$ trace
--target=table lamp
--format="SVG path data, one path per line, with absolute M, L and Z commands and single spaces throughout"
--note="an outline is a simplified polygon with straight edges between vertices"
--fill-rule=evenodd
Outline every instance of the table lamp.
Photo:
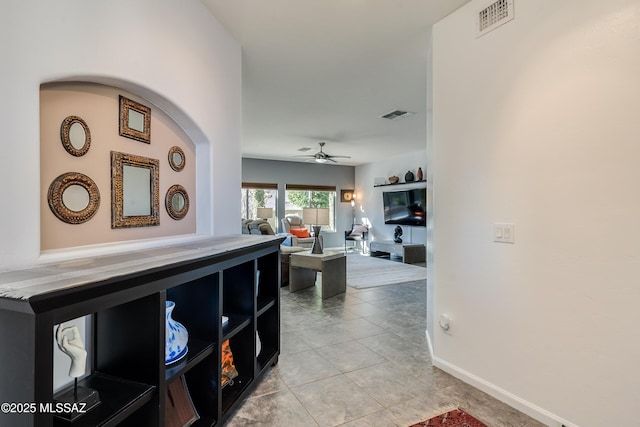
M 329 225 L 329 208 L 303 208 L 303 220 L 305 224 L 311 224 L 314 232 L 314 240 L 311 251 L 312 254 L 323 254 L 322 241 L 319 237 L 321 225 Z
M 266 220 L 273 217 L 273 208 L 267 208 L 261 207 L 263 208 L 257 208 L 257 217 Z

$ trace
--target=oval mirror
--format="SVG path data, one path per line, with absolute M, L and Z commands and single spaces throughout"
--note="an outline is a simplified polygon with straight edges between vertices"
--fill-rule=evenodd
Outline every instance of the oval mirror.
M 78 224 L 86 222 L 94 216 L 100 204 L 100 196 L 98 188 L 94 181 L 86 175 L 74 172 L 59 175 L 50 185 L 47 197 L 49 206 L 54 215 L 62 221 L 71 224 Z
M 169 155 L 168 158 L 170 166 L 173 170 L 178 172 L 182 170 L 185 166 L 186 160 L 183 150 L 177 146 L 173 146 L 169 151 Z
M 170 217 L 176 220 L 183 219 L 187 214 L 189 207 L 189 199 L 185 188 L 179 185 L 172 185 L 167 192 L 165 200 L 165 206 Z
M 177 211 L 181 211 L 184 207 L 184 198 L 183 194 L 179 193 L 175 193 L 172 198 L 172 205 L 174 210 Z
M 61 142 L 66 151 L 71 155 L 79 157 L 84 155 L 90 149 L 91 137 L 89 129 L 85 121 L 77 116 L 69 116 L 62 122 L 61 129 Z
M 86 135 L 83 126 L 79 122 L 75 122 L 71 124 L 69 132 L 69 139 L 70 143 L 76 150 L 80 150 L 84 147 L 86 140 Z
M 62 202 L 66 208 L 74 212 L 79 212 L 86 208 L 89 204 L 90 200 L 90 195 L 86 188 L 77 184 L 73 184 L 64 189 L 62 196 Z

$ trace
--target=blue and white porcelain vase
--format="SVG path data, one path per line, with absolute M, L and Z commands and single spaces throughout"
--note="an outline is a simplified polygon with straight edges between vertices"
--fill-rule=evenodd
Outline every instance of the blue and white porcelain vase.
M 175 308 L 175 302 L 171 301 L 166 301 L 166 336 L 165 359 L 165 364 L 168 365 L 182 359 L 187 353 L 188 349 L 187 345 L 188 339 L 188 331 L 182 324 L 176 321 L 171 317 L 173 309 Z

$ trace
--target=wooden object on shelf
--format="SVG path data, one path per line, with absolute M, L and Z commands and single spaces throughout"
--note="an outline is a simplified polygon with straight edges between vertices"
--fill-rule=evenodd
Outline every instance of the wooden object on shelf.
M 188 390 L 185 377 L 181 375 L 180 379 L 172 382 L 167 386 L 166 409 L 166 414 L 165 418 L 167 427 L 181 427 L 190 426 L 200 418 L 193 403 Z
M 404 263 L 411 264 L 425 262 L 426 258 L 426 250 L 425 245 L 421 244 L 401 243 L 396 243 L 390 240 L 388 241 L 374 241 L 370 242 L 370 256 L 381 256 L 385 254 L 393 255 L 401 257 Z
M 0 402 L 53 402 L 53 344 L 55 325 L 87 315 L 92 328 L 86 340 L 93 353 L 88 376 L 79 381 L 79 385 L 99 391 L 101 404 L 72 423 L 54 417 L 52 413 L 0 414 L 0 426 L 114 426 L 120 423 L 139 426 L 167 426 L 166 401 L 167 390 L 183 376 L 198 415 L 197 426 L 223 425 L 271 366 L 278 362 L 280 347 L 279 321 L 280 261 L 279 245 L 284 237 L 272 236 L 243 235 L 225 238 L 203 239 L 193 242 L 56 264 L 40 265 L 32 269 L 0 272 L 0 340 L 9 344 L 0 353 Z M 189 351 L 186 357 L 166 367 L 164 362 L 165 318 L 165 300 L 177 302 L 172 316 L 189 330 Z M 228 339 L 234 351 L 234 361 L 239 373 L 233 384 L 222 389 L 220 384 L 222 343 Z M 256 358 L 256 330 L 260 335 L 262 351 Z M 229 317 L 229 323 L 222 327 L 222 314 Z M 258 269 L 260 273 L 260 287 L 256 286 Z

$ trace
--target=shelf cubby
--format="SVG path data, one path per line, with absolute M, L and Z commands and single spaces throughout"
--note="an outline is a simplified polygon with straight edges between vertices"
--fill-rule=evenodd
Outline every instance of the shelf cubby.
M 86 414 L 72 422 L 59 418 L 54 418 L 54 426 L 90 427 L 101 426 L 107 427 L 116 425 L 120 423 L 137 410 L 150 401 L 156 387 L 146 384 L 130 381 L 104 374 L 96 373 L 79 381 L 78 385 L 98 391 L 101 402 L 98 406 Z
M 216 342 L 208 342 L 190 338 L 188 344 L 188 353 L 184 359 L 167 366 L 165 372 L 165 381 L 168 383 L 178 378 L 183 375 L 207 357 L 213 353 L 216 346 Z

